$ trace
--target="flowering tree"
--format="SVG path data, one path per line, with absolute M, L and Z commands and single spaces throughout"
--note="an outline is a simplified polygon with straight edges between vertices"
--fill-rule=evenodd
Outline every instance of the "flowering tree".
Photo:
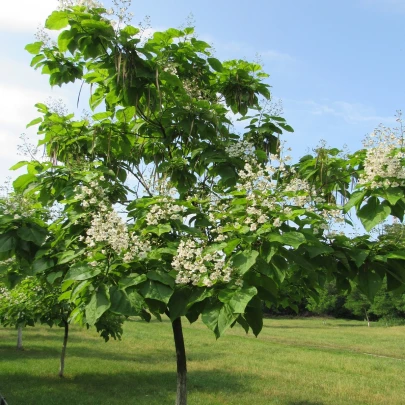
M 22 328 L 26 326 L 34 326 L 38 322 L 47 324 L 52 327 L 55 324 L 64 327 L 64 336 L 60 363 L 59 376 L 63 378 L 67 342 L 68 338 L 68 322 L 71 309 L 69 303 L 65 302 L 59 302 L 60 288 L 52 288 L 48 285 L 44 284 L 38 279 L 34 277 L 27 277 L 13 289 L 9 290 L 4 286 L 0 288 L 0 324 L 4 326 L 15 326 L 19 329 L 17 349 L 22 349 Z
M 36 316 L 34 302 L 28 302 L 28 297 L 26 293 L 20 289 L 13 290 L 10 292 L 4 285 L 0 287 L 0 324 L 4 326 L 14 326 L 18 329 L 17 340 L 17 350 L 23 350 L 23 343 L 22 334 L 23 328 L 27 325 L 34 326 Z M 34 290 L 32 293 L 35 294 Z
M 61 298 L 75 304 L 70 320 L 94 325 L 106 314 L 141 317 L 146 320 L 166 314 L 172 322 L 177 358 L 177 404 L 186 404 L 186 363 L 181 317 L 185 316 L 191 323 L 200 318 L 218 337 L 237 323 L 257 335 L 262 327 L 262 303 L 278 303 L 279 289 L 288 268 L 295 268 L 307 290 L 314 292 L 325 279 L 335 278 L 340 289 L 350 288 L 350 280 L 371 298 L 386 277 L 390 289 L 395 290 L 405 283 L 404 252 L 388 246 L 381 246 L 367 235 L 354 237 L 334 233 L 339 224 L 351 224 L 347 214 L 358 215 L 368 232 L 392 214 L 402 221 L 405 206 L 402 145 L 393 139 L 387 146 L 375 142 L 347 157 L 338 150 L 322 147 L 293 165 L 280 140 L 283 131 L 293 131 L 284 118 L 271 114 L 262 107 L 261 100 L 270 98 L 269 87 L 263 80 L 267 77 L 260 65 L 242 60 L 220 61 L 212 56 L 209 45 L 195 37 L 192 28 L 170 29 L 147 38 L 120 13 L 109 12 L 94 2 L 81 1 L 77 5 L 65 2 L 46 21 L 46 28 L 61 31 L 56 45 L 45 38 L 25 48 L 34 55 L 31 65 L 50 76 L 50 85 L 60 85 L 79 80 L 90 86 L 90 109 L 99 111 L 82 119 L 50 110 L 44 103 L 36 105 L 41 116 L 28 125 L 39 125 L 40 141 L 49 159 L 41 162 L 19 163 L 15 168 L 27 165 L 28 171 L 14 182 L 14 189 L 36 198 L 44 207 L 59 203 L 64 207 L 63 215 L 45 226 L 50 235 L 32 261 L 37 273 L 62 286 Z M 15 253 L 21 237 L 7 226 L 2 229 L 10 242 L 1 250 L 11 257 Z M 234 120 L 246 124 L 242 134 L 235 133 Z
M 1 224 L 2 234 L 0 238 L 0 254 L 4 260 L 0 262 L 0 324 L 4 326 L 14 326 L 18 328 L 17 349 L 23 350 L 22 339 L 22 331 L 25 326 L 34 326 L 39 323 L 51 326 L 56 325 L 64 328 L 64 335 L 60 363 L 59 376 L 64 377 L 65 357 L 69 331 L 69 318 L 75 303 L 59 298 L 62 293 L 60 285 L 61 273 L 43 274 L 43 268 L 47 266 L 47 260 L 41 260 L 43 252 L 39 248 L 44 242 L 46 238 L 52 242 L 52 226 L 48 229 L 45 221 L 50 222 L 56 217 L 49 208 L 42 208 L 35 198 L 23 196 L 19 193 L 8 193 L 0 202 Z M 122 333 L 122 317 L 105 314 L 95 324 L 97 330 L 107 342 L 111 336 L 115 339 L 120 337 Z M 37 162 L 31 162 L 34 166 Z

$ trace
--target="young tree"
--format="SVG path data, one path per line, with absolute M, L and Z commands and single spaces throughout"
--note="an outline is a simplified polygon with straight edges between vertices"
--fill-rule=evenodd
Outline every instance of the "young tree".
M 152 38 L 140 39 L 139 31 L 120 15 L 115 20 L 108 11 L 92 1 L 80 1 L 76 4 L 66 2 L 47 18 L 46 28 L 60 31 L 57 44 L 39 40 L 25 48 L 34 55 L 31 65 L 50 76 L 50 85 L 60 85 L 79 80 L 91 87 L 89 103 L 92 110 L 99 109 L 91 117 L 77 120 L 74 115 L 54 112 L 43 104 L 36 104 L 41 116 L 28 125 L 39 125 L 40 144 L 44 145 L 49 161 L 18 163 L 15 168 L 27 165 L 28 171 L 14 182 L 15 189 L 37 199 L 44 206 L 52 206 L 56 201 L 64 207 L 63 216 L 44 227 L 50 236 L 40 244 L 41 249 L 31 260 L 37 274 L 62 286 L 62 298 L 75 304 L 70 320 L 94 325 L 107 315 L 139 316 L 146 320 L 166 314 L 171 318 L 177 357 L 177 404 L 187 404 L 186 361 L 181 322 L 183 315 L 192 323 L 200 318 L 218 337 L 237 323 L 257 335 L 262 327 L 262 302 L 278 303 L 279 288 L 289 267 L 295 266 L 313 292 L 326 279 L 336 278 L 338 289 L 350 288 L 350 279 L 372 298 L 386 276 L 390 290 L 401 287 L 405 281 L 402 265 L 405 255 L 396 249 L 378 244 L 366 235 L 354 238 L 330 232 L 334 225 L 345 221 L 344 213 L 354 210 L 368 231 L 392 214 L 402 219 L 405 206 L 402 157 L 400 147 L 393 145 L 381 151 L 388 160 L 373 162 L 373 156 L 381 150 L 373 145 L 346 158 L 336 149 L 318 148 L 315 156 L 307 155 L 293 166 L 279 139 L 282 131 L 293 131 L 283 118 L 265 113 L 259 100 L 271 98 L 261 65 L 242 60 L 220 61 L 212 56 L 208 44 L 193 37 L 193 28 L 173 29 L 154 33 Z M 18 255 L 22 237 L 9 223 L 3 226 L 1 238 L 8 243 L 1 249 L 7 256 Z M 231 117 L 247 124 L 242 135 L 235 134 Z M 357 189 L 352 193 L 351 184 L 357 180 Z M 338 204 L 339 195 L 346 207 Z
M 356 316 L 364 317 L 367 322 L 368 327 L 370 327 L 370 322 L 369 315 L 372 304 L 369 299 L 356 288 L 355 288 L 346 296 L 346 301 L 344 306 L 352 312 Z
M 66 302 L 60 302 L 59 299 L 61 292 L 59 288 L 53 288 L 34 277 L 27 277 L 13 289 L 9 290 L 4 286 L 0 288 L 0 324 L 4 326 L 16 326 L 18 329 L 18 340 L 17 349 L 22 350 L 22 328 L 26 326 L 35 326 L 36 323 L 45 323 L 51 327 L 55 324 L 64 328 L 64 336 L 60 361 L 59 377 L 63 377 L 67 342 L 68 341 L 69 319 L 71 308 L 70 304 Z

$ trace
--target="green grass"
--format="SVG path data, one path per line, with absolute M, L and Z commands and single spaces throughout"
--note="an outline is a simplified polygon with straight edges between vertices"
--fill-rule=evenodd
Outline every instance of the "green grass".
M 287 405 L 390 404 L 405 404 L 405 327 L 368 327 L 362 322 L 337 320 L 305 319 L 268 319 L 265 323 L 262 333 L 257 339 L 236 327 L 217 341 L 209 330 L 200 322 L 190 325 L 183 321 L 189 372 L 189 405 L 205 405 L 223 404 L 252 405 L 283 404 Z M 106 343 L 93 332 L 74 327 L 71 332 L 66 361 L 66 379 L 57 378 L 59 354 L 62 342 L 62 328 L 27 328 L 24 332 L 24 352 L 15 351 L 16 330 L 0 328 L 0 391 L 7 399 L 9 405 L 133 405 L 174 405 L 176 380 L 173 341 L 169 320 L 161 322 L 154 321 L 149 324 L 136 321 L 127 322 L 122 342 L 113 341 Z

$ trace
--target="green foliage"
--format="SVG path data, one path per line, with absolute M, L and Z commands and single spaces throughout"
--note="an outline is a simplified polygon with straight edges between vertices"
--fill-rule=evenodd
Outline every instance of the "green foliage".
M 119 335 L 122 317 L 138 316 L 146 320 L 167 313 L 172 320 L 184 315 L 192 322 L 200 318 L 218 337 L 237 323 L 256 335 L 261 331 L 263 302 L 269 307 L 289 307 L 298 312 L 296 301 L 305 296 L 315 297 L 326 280 L 335 279 L 338 290 L 348 290 L 353 283 L 372 301 L 386 278 L 389 291 L 397 291 L 405 287 L 404 251 L 395 244 L 374 240 L 367 235 L 354 238 L 329 232 L 336 222 L 351 223 L 343 212 L 356 215 L 368 231 L 381 224 L 390 214 L 402 219 L 405 207 L 404 184 L 387 175 L 387 183 L 366 177 L 369 156 L 366 149 L 345 157 L 338 149 L 322 146 L 292 165 L 282 149 L 280 139 L 284 131 L 294 132 L 285 119 L 265 110 L 262 102 L 271 98 L 265 74 L 260 65 L 243 60 L 220 61 L 212 56 L 209 45 L 191 35 L 192 29 L 168 29 L 140 42 L 138 28 L 128 25 L 115 27 L 103 8 L 70 6 L 49 15 L 46 28 L 60 31 L 57 44 L 33 43 L 25 48 L 33 55 L 32 66 L 48 76 L 51 86 L 80 81 L 91 90 L 89 106 L 94 113 L 91 118 L 78 119 L 40 103 L 36 105 L 40 116 L 27 125 L 38 125 L 39 145 L 43 145 L 48 160 L 41 162 L 19 162 L 14 168 L 26 166 L 28 172 L 15 179 L 14 189 L 36 203 L 36 211 L 25 216 L 0 212 L 0 253 L 4 259 L 15 257 L 23 275 L 31 274 L 61 289 L 60 303 L 66 302 L 74 308 L 70 318 L 78 323 L 106 327 L 105 337 Z M 43 218 L 42 211 L 59 203 L 64 212 L 57 218 Z M 231 112 L 247 124 L 241 136 L 234 130 Z
M 3 285 L 1 288 L 0 303 L 0 324 L 4 326 L 34 326 L 37 322 L 46 324 L 52 326 L 55 324 L 61 326 L 62 322 L 67 320 L 71 311 L 69 303 L 63 302 L 59 302 L 58 298 L 60 294 L 60 290 L 40 281 L 34 277 L 27 277 L 13 289 L 9 290 Z

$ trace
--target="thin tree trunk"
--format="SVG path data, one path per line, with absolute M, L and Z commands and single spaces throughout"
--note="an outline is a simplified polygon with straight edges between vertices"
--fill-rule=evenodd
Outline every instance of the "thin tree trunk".
M 63 321 L 64 325 L 64 336 L 62 349 L 60 361 L 59 377 L 64 377 L 64 372 L 65 360 L 66 350 L 68 338 L 69 329 L 69 325 L 67 321 Z
M 0 405 L 8 405 L 5 398 L 0 394 Z
M 181 318 L 179 317 L 172 322 L 172 326 L 173 332 L 176 351 L 177 363 L 177 392 L 176 405 L 187 405 L 187 376 L 186 357 L 184 341 L 183 333 L 182 328 Z
M 18 326 L 17 343 L 17 350 L 24 350 L 22 340 L 22 334 L 23 328 L 22 326 Z
M 365 314 L 368 325 L 368 327 L 370 327 L 370 323 L 369 318 L 367 312 L 367 310 L 365 310 Z

